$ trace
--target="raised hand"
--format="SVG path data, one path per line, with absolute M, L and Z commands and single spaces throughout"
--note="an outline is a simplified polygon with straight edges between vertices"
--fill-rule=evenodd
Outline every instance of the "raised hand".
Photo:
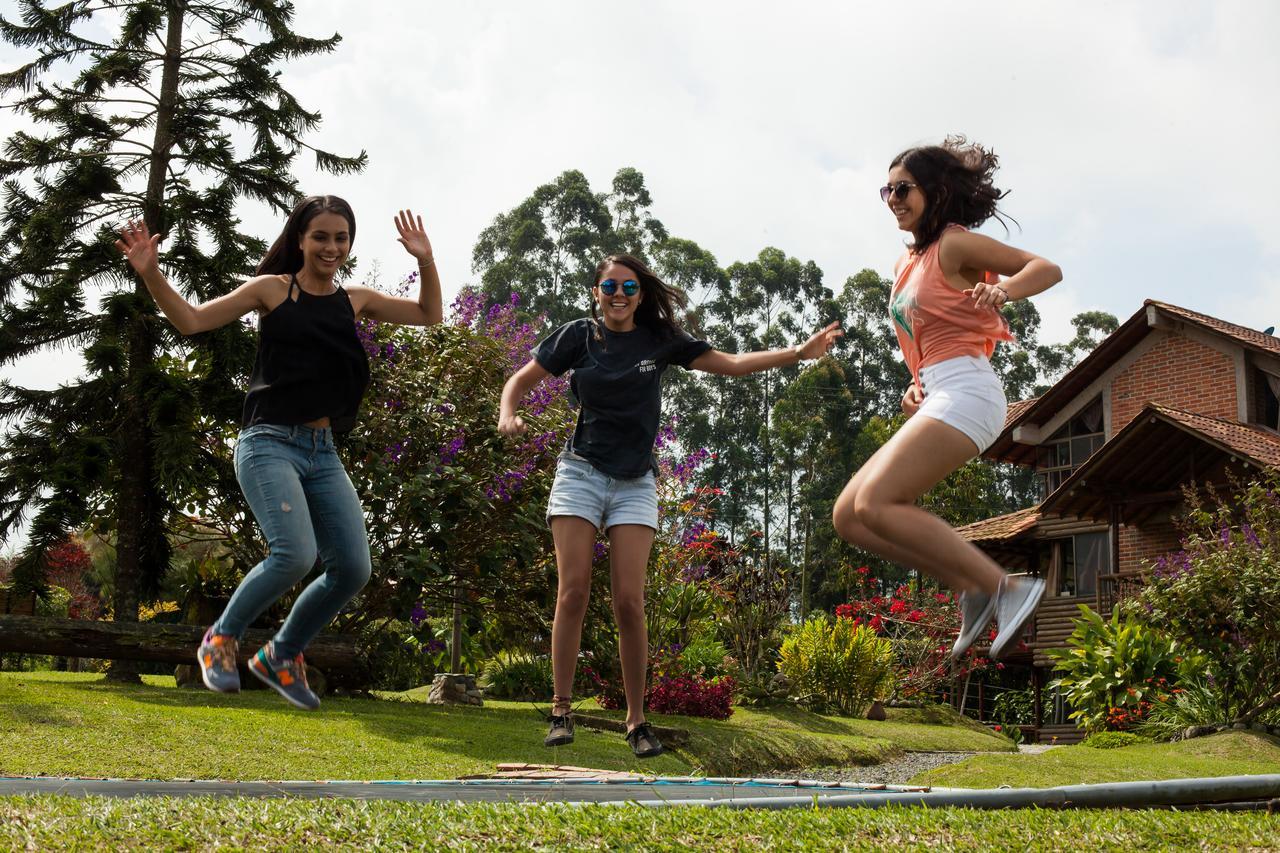
M 819 358 L 826 354 L 837 338 L 843 336 L 843 332 L 838 321 L 833 322 L 810 337 L 799 349 L 799 355 L 802 360 L 807 360 Z
M 399 236 L 398 240 L 410 254 L 414 256 L 421 265 L 433 261 L 433 252 L 431 244 L 426 234 L 421 216 L 415 216 L 410 210 L 401 210 L 395 219 L 395 223 Z
M 125 257 L 134 270 L 142 276 L 158 268 L 158 243 L 163 239 L 161 235 L 151 235 L 145 222 L 131 220 L 120 232 L 120 238 L 113 244 Z

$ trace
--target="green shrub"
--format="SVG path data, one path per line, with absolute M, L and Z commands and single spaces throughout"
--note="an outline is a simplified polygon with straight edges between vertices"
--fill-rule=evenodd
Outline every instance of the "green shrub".
M 867 626 L 854 626 L 851 620 L 820 617 L 811 619 L 794 628 L 783 641 L 780 651 L 779 669 L 790 681 L 794 692 L 806 701 L 819 706 L 829 705 L 841 713 L 852 716 L 861 715 L 871 701 L 886 697 L 892 691 L 895 679 L 895 657 L 891 642 L 880 637 Z
M 1075 629 L 1066 642 L 1066 648 L 1049 650 L 1048 654 L 1064 674 L 1049 686 L 1062 689 L 1069 704 L 1075 709 L 1070 715 L 1088 732 L 1126 729 L 1141 722 L 1154 704 L 1167 696 L 1183 672 L 1188 672 L 1195 664 L 1193 655 L 1173 640 L 1130 616 L 1123 616 L 1117 606 L 1108 622 L 1085 605 L 1080 605 L 1082 618 L 1075 620 Z
M 1031 725 L 1034 721 L 1034 698 L 1032 688 L 1006 690 L 997 696 L 992 706 L 991 721 L 1011 731 L 1022 725 Z
M 1172 690 L 1167 698 L 1154 704 L 1147 718 L 1137 728 L 1138 733 L 1156 740 L 1171 740 L 1182 736 L 1186 729 L 1191 727 L 1225 725 L 1231 722 L 1227 709 L 1228 703 L 1219 687 L 1207 680 L 1191 680 L 1183 680 L 1178 689 Z M 1274 710 L 1258 716 L 1259 721 L 1275 724 L 1280 721 L 1280 711 Z
M 1243 486 L 1233 483 L 1230 496 L 1187 494 L 1189 511 L 1182 525 L 1182 550 L 1157 560 L 1144 590 L 1126 605 L 1137 617 L 1202 652 L 1208 661 L 1199 674 L 1222 702 L 1217 720 L 1249 723 L 1280 708 L 1280 592 L 1280 476 L 1272 472 L 1266 479 Z
M 498 699 L 550 701 L 553 695 L 553 677 L 551 660 L 546 655 L 538 655 L 525 651 L 504 651 L 484 663 L 481 681 L 487 696 Z
M 1131 732 L 1113 731 L 1105 731 L 1091 734 L 1081 742 L 1082 746 L 1098 749 L 1109 749 L 1125 747 L 1145 743 L 1150 743 L 1151 739 Z
M 425 621 L 416 628 L 410 623 L 398 620 L 379 620 L 366 626 L 359 639 L 362 650 L 367 656 L 371 667 L 371 689 L 401 691 L 431 683 L 445 649 L 444 643 L 432 636 L 430 626 Z
M 710 635 L 702 635 L 696 637 L 679 652 L 679 664 L 686 674 L 702 676 L 709 679 L 725 675 L 725 660 L 728 655 L 726 646 Z

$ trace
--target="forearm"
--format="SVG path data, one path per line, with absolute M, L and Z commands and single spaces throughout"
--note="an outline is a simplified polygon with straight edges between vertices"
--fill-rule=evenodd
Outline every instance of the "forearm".
M 516 374 L 509 379 L 504 386 L 500 401 L 500 418 L 515 416 L 520 403 L 532 388 L 536 381 Z
M 433 257 L 425 260 L 419 259 L 418 263 L 420 286 L 417 302 L 425 320 L 424 325 L 432 325 L 440 323 L 443 317 L 442 302 L 442 291 L 436 264 Z
M 1029 298 L 1046 290 L 1063 279 L 1061 269 L 1055 264 L 1043 258 L 1035 258 L 1014 275 L 1000 282 L 998 286 L 1004 289 L 1008 295 L 1009 300 Z
M 182 335 L 189 335 L 198 331 L 196 309 L 172 287 L 158 267 L 141 275 L 142 280 L 163 314 Z
M 740 376 L 779 367 L 799 365 L 801 359 L 796 346 L 783 349 L 751 352 L 731 355 L 730 360 L 731 369 L 728 375 Z

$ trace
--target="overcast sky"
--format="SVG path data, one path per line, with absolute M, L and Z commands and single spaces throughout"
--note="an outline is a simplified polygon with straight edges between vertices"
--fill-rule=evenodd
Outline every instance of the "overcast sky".
M 1035 300 L 1045 321 L 1043 340 L 1066 340 L 1074 313 L 1099 308 L 1125 319 L 1153 297 L 1259 329 L 1280 322 L 1280 171 L 1275 166 L 1280 129 L 1280 2 L 1249 2 L 823 2 L 465 2 L 297 0 L 297 28 L 310 35 L 343 34 L 337 52 L 283 68 L 284 85 L 326 120 L 312 142 L 340 154 L 368 150 L 370 167 L 358 177 L 317 176 L 308 162 L 299 172 L 306 192 L 341 194 L 353 203 L 360 225 L 355 251 L 365 265 L 378 260 L 386 287 L 411 267 L 391 227 L 395 209 L 410 205 L 424 214 L 448 298 L 472 278 L 469 256 L 477 234 L 493 218 L 566 169 L 581 169 L 602 192 L 618 168 L 632 165 L 646 175 L 655 212 L 673 234 L 695 240 L 726 265 L 772 246 L 819 265 L 833 289 L 865 266 L 888 276 L 904 241 L 875 193 L 898 150 L 958 131 L 995 148 L 1002 160 L 997 185 L 1013 190 L 1003 205 L 1022 224 L 1009 241 L 1060 263 L 1065 281 Z M 79 356 L 63 354 L 3 368 L 8 381 L 49 387 L 78 373 Z M 246 205 L 247 229 L 271 240 L 283 224 L 279 215 Z M 9 68 L 28 55 L 0 44 L 0 65 Z M 16 127 L 8 111 L 0 113 L 0 137 Z

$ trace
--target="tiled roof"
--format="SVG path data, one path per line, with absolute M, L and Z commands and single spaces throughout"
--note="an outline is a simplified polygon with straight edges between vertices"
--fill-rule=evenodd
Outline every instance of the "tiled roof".
M 955 529 L 963 538 L 972 542 L 989 542 L 1013 539 L 1025 532 L 1034 529 L 1040 517 L 1039 505 L 1011 513 L 982 520 Z
M 1167 313 L 1219 333 L 1245 345 L 1280 355 L 1280 338 L 1252 329 L 1167 303 L 1148 299 L 1143 305 L 1153 305 Z
M 1006 429 L 1010 426 L 1026 411 L 1040 399 L 1037 397 L 1015 402 L 1009 404 L 1007 410 L 1007 414 L 1004 428 Z
M 1239 423 L 1201 415 L 1170 407 L 1152 403 L 1149 408 L 1209 438 L 1217 441 L 1233 451 L 1265 466 L 1280 467 L 1280 434 L 1255 425 Z

